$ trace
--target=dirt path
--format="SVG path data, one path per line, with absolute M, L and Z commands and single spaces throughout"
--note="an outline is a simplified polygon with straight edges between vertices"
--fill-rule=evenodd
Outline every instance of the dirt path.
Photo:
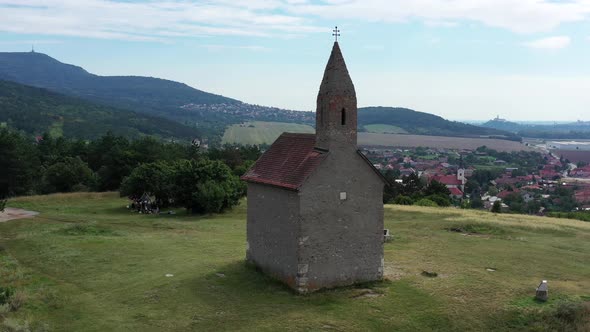
M 29 211 L 21 209 L 11 208 L 6 208 L 4 212 L 0 212 L 0 223 L 5 222 L 10 220 L 28 218 L 33 217 L 39 214 L 38 212 L 33 211 Z

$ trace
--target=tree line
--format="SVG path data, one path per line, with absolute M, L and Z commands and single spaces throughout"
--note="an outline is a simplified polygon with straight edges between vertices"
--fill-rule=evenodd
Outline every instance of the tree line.
M 133 140 L 109 133 L 93 141 L 50 137 L 47 133 L 37 142 L 24 134 L 4 128 L 0 128 L 0 201 L 13 196 L 80 191 L 112 191 L 123 189 L 122 194 L 133 196 L 146 192 L 159 198 L 163 205 L 170 204 L 186 207 L 192 211 L 200 213 L 221 211 L 236 204 L 245 193 L 245 185 L 238 179 L 260 155 L 260 149 L 252 146 L 228 146 L 203 152 L 197 147 L 187 144 L 162 141 L 148 136 Z

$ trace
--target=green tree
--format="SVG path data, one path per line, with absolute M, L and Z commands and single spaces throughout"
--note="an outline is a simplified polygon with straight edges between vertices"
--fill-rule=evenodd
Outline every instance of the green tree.
M 425 188 L 424 193 L 425 196 L 436 195 L 449 196 L 451 193 L 449 189 L 443 184 L 437 181 L 434 180 L 429 183 L 427 187 Z
M 120 192 L 121 196 L 128 196 L 139 197 L 145 193 L 151 196 L 155 196 L 156 204 L 161 207 L 168 206 L 173 196 L 174 180 L 174 174 L 173 169 L 168 162 L 160 161 L 153 163 L 143 164 L 134 169 L 129 176 L 124 179 L 121 185 Z
M 93 187 L 94 183 L 94 175 L 91 169 L 79 158 L 66 157 L 63 161 L 55 163 L 47 168 L 44 173 L 45 191 L 48 192 L 68 192 L 73 191 L 76 186 L 83 186 L 87 188 Z
M 491 212 L 496 213 L 501 213 L 501 202 L 498 200 L 496 200 L 493 205 L 491 211 Z
M 0 128 L 0 199 L 15 195 L 23 195 L 34 191 L 37 178 L 40 166 L 38 155 L 32 142 L 26 139 L 21 135 L 5 128 Z
M 173 165 L 174 171 L 174 186 L 173 193 L 175 202 L 180 205 L 190 210 L 194 213 L 216 213 L 232 207 L 238 204 L 239 200 L 245 193 L 245 184 L 240 181 L 238 177 L 234 175 L 229 167 L 220 161 L 212 161 L 204 158 L 199 160 L 180 160 Z

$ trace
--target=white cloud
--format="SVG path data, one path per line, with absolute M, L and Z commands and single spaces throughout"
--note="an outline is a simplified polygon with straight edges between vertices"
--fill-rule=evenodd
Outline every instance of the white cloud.
M 520 33 L 525 33 L 549 31 L 564 23 L 576 22 L 586 20 L 590 12 L 590 0 L 575 0 L 560 2 L 549 0 L 409 0 L 324 0 L 322 4 L 312 4 L 297 6 L 291 10 L 298 13 L 315 15 L 335 19 L 362 19 L 371 21 L 400 22 L 415 20 L 426 22 L 442 22 L 469 21 L 478 22 L 487 26 L 506 29 Z
M 525 45 L 531 48 L 540 49 L 560 49 L 565 48 L 569 46 L 571 42 L 571 38 L 567 36 L 555 36 L 553 37 L 549 37 L 535 40 L 525 43 Z
M 0 31 L 27 34 L 58 35 L 145 41 L 165 41 L 171 37 L 230 35 L 235 36 L 292 36 L 326 31 L 321 20 L 385 22 L 392 23 L 397 22 L 418 21 L 431 26 L 452 26 L 468 22 L 472 22 L 522 33 L 550 31 L 563 24 L 588 20 L 590 13 L 590 0 L 555 1 L 551 0 L 323 0 L 319 1 L 297 0 L 174 0 L 133 2 L 118 0 L 26 0 L 0 0 Z

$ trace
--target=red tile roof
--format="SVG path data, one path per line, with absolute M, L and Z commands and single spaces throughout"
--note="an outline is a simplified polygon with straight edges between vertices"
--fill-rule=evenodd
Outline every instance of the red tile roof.
M 329 152 L 315 148 L 316 139 L 315 134 L 305 134 L 283 133 L 257 161 L 253 166 L 241 179 L 245 181 L 276 186 L 292 190 L 297 190 L 320 163 L 324 160 Z
M 462 181 L 457 178 L 457 176 L 453 175 L 447 175 L 443 176 L 433 176 L 432 179 L 446 185 L 455 185 L 460 186 L 458 185 L 463 185 Z
M 456 196 L 463 196 L 463 192 L 459 189 L 454 187 L 453 188 L 449 188 L 449 190 L 451 194 L 451 195 Z

